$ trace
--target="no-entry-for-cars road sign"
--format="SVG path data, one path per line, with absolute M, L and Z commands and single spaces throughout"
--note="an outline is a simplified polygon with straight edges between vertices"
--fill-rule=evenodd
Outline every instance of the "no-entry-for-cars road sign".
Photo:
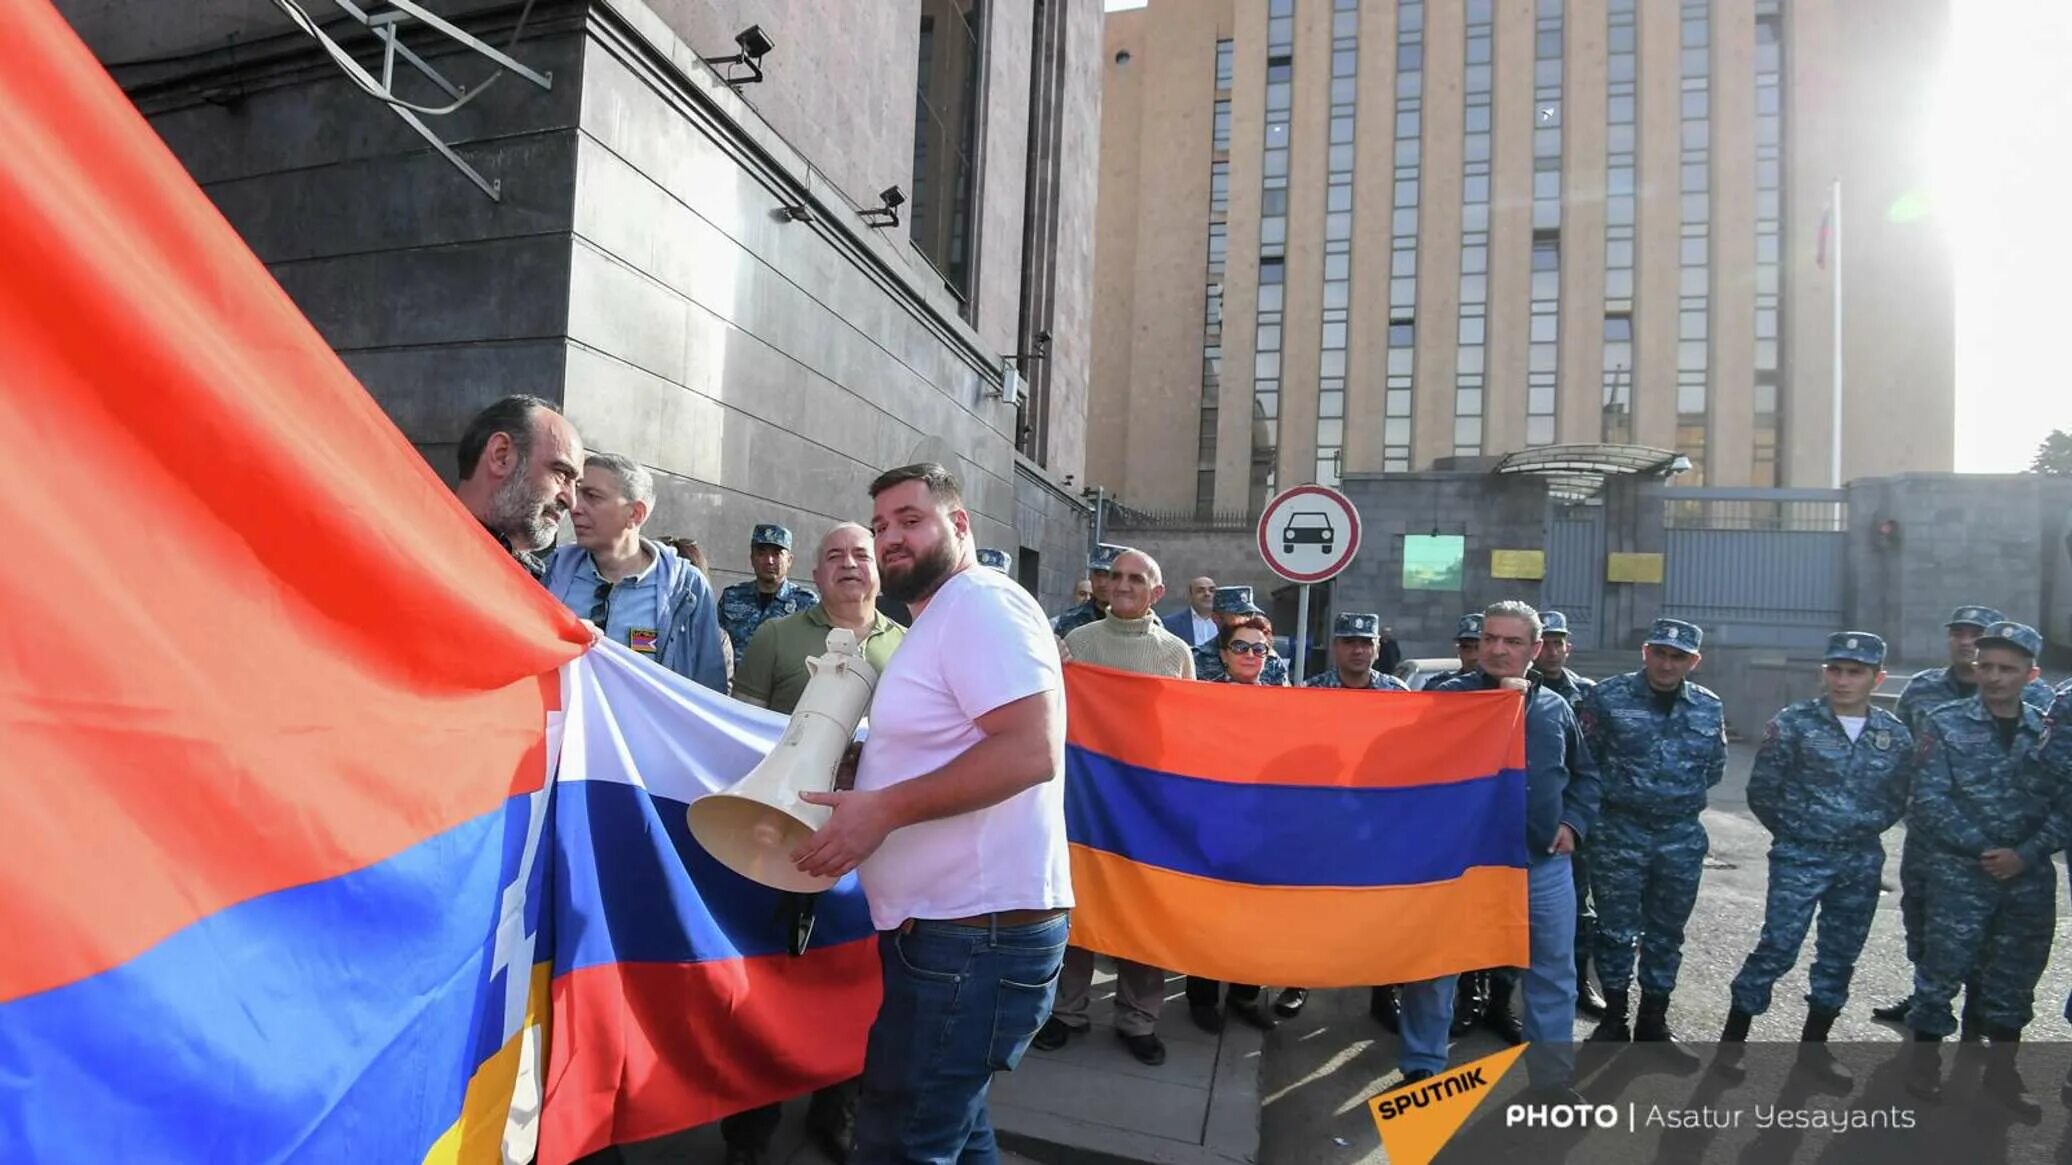
M 1319 485 L 1301 485 L 1280 493 L 1265 506 L 1258 524 L 1258 546 L 1263 559 L 1275 573 L 1295 583 L 1314 583 L 1330 579 L 1346 568 L 1356 552 L 1360 539 L 1359 513 L 1347 497 L 1339 491 Z

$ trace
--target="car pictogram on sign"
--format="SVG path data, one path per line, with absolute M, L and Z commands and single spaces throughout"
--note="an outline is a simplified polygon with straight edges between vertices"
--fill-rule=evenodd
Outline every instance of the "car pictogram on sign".
M 1320 511 L 1299 511 L 1290 515 L 1281 532 L 1284 553 L 1292 553 L 1297 544 L 1318 544 L 1326 555 L 1331 553 L 1337 535 L 1327 513 Z

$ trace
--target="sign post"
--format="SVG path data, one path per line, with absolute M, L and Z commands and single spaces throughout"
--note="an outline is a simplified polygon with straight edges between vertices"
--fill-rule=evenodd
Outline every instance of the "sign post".
M 1318 485 L 1299 485 L 1276 495 L 1262 510 L 1257 531 L 1259 550 L 1267 566 L 1282 578 L 1298 584 L 1298 614 L 1294 637 L 1293 681 L 1299 685 L 1305 677 L 1311 584 L 1335 577 L 1349 565 L 1359 545 L 1361 528 L 1358 511 L 1342 492 Z

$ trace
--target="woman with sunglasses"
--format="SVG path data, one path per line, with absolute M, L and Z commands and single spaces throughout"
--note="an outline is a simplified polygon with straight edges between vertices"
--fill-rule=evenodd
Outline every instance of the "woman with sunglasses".
M 1219 1001 L 1226 1002 L 1230 1011 L 1242 1020 L 1262 1030 L 1272 1030 L 1277 1024 L 1259 985 L 1229 984 L 1226 1000 L 1222 1000 L 1224 984 L 1215 980 L 1189 976 L 1185 985 L 1191 1019 L 1201 1029 L 1213 1033 L 1222 1031 L 1223 1016 Z M 1273 634 L 1271 622 L 1259 614 L 1233 620 L 1220 630 L 1217 641 L 1224 672 L 1209 682 L 1259 685 L 1270 652 Z

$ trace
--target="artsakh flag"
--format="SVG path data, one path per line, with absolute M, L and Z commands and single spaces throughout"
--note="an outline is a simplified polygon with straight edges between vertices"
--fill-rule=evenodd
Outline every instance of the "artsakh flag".
M 770 956 L 776 896 L 690 858 L 678 799 L 751 764 L 775 717 L 751 732 L 703 705 L 653 703 L 601 720 L 587 704 L 570 715 L 579 744 L 633 734 L 703 748 L 733 730 L 733 745 L 688 768 L 656 750 L 651 790 L 626 776 L 647 766 L 631 753 L 574 766 L 588 779 L 557 792 L 552 782 L 564 690 L 583 693 L 585 630 L 502 553 L 361 388 L 48 4 L 11 5 L 0 51 L 0 409 L 9 542 L 0 560 L 0 934 L 0 1162 L 480 1161 L 559 1160 L 616 1138 L 663 1133 L 853 1073 L 877 985 L 852 888 L 824 907 L 819 947 L 800 960 Z M 546 1024 L 550 971 L 560 1017 Z
M 1234 982 L 1330 987 L 1406 982 L 1492 966 L 1524 966 L 1528 959 L 1523 700 L 1517 693 L 1397 693 L 1262 687 L 1165 679 L 1068 663 L 1067 816 L 1075 897 L 1073 944 L 1171 970 Z

